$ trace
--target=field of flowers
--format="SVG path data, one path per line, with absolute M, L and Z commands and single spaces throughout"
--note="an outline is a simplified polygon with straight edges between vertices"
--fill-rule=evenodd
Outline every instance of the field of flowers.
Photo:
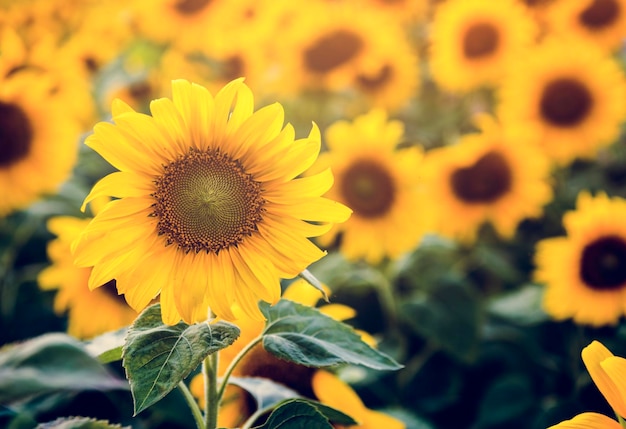
M 626 0 L 65 0 L 0 0 L 0 427 L 11 429 L 361 428 L 370 429 L 626 429 Z

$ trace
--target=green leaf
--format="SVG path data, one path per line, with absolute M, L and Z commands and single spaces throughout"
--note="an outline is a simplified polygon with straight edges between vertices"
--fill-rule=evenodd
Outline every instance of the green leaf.
M 50 422 L 39 424 L 36 429 L 133 429 L 129 426 L 123 426 L 116 424 L 111 424 L 105 420 L 97 420 L 92 418 L 80 417 L 70 417 L 66 418 L 60 418 Z
M 91 355 L 95 357 L 102 363 L 109 363 L 121 360 L 122 358 L 122 351 L 128 331 L 128 328 L 124 328 L 117 331 L 109 332 L 94 338 L 88 342 L 86 342 L 86 349 L 89 353 Z
M 390 357 L 366 344 L 352 328 L 321 313 L 316 309 L 283 299 L 273 306 L 261 302 L 260 307 L 267 320 L 263 335 L 263 345 L 265 350 L 282 359 L 306 366 L 325 367 L 343 363 L 360 365 L 379 370 L 396 370 L 403 367 Z
M 266 378 L 260 377 L 233 377 L 231 376 L 228 381 L 229 383 L 237 386 L 247 391 L 254 399 L 258 409 L 269 408 L 285 400 L 300 397 L 298 393 L 282 384 L 278 383 Z
M 238 337 L 240 332 L 238 326 L 222 321 L 213 324 L 201 323 L 191 325 L 181 322 L 173 326 L 165 325 L 162 321 L 159 303 L 144 310 L 129 329 L 126 342 L 123 348 L 123 363 L 130 385 L 133 398 L 135 415 L 162 399 L 184 379 L 209 355 L 232 344 Z
M 25 342 L 3 348 L 0 354 L 0 403 L 7 405 L 32 399 L 37 396 L 62 391 L 128 389 L 128 383 L 112 374 L 99 362 L 86 352 L 82 343 L 65 334 L 55 333 L 40 336 Z
M 304 428 L 311 429 L 332 429 L 333 427 L 328 420 L 317 407 L 309 401 L 295 399 L 283 403 L 271 413 L 268 419 L 263 425 L 256 427 L 256 429 L 300 429 Z
M 400 306 L 400 313 L 404 321 L 420 335 L 443 347 L 447 352 L 460 359 L 468 361 L 475 357 L 479 343 L 480 329 L 483 318 L 483 310 L 477 296 L 465 284 L 451 281 L 441 282 L 428 294 L 414 297 L 411 301 L 405 302 Z

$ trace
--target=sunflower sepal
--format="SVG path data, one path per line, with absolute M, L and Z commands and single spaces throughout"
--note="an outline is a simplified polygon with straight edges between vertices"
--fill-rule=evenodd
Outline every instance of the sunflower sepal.
M 274 408 L 264 425 L 256 426 L 252 429 L 298 429 L 303 427 L 320 429 L 325 428 L 333 428 L 331 422 L 342 426 L 350 426 L 358 424 L 353 418 L 338 410 L 316 401 L 302 398 L 296 398 L 292 399 L 287 399 Z
M 155 304 L 143 311 L 129 328 L 122 351 L 122 364 L 125 370 L 133 399 L 134 415 L 138 414 L 163 398 L 178 385 L 209 356 L 218 351 L 229 346 L 239 337 L 240 331 L 236 325 L 223 321 L 219 321 L 210 324 L 205 322 L 191 325 L 181 322 L 175 325 L 167 325 L 162 320 L 160 304 Z
M 322 284 L 309 270 L 306 269 L 297 275 L 301 278 L 308 284 L 321 293 L 323 298 L 326 303 L 330 303 L 327 292 L 326 291 Z
M 350 326 L 325 315 L 315 308 L 309 307 L 283 298 L 276 305 L 272 306 L 263 302 L 259 304 L 261 311 L 267 320 L 262 335 L 262 341 L 264 349 L 278 358 L 309 367 L 329 367 L 341 364 L 350 364 L 363 366 L 377 370 L 397 370 L 404 367 L 391 357 L 367 344 Z

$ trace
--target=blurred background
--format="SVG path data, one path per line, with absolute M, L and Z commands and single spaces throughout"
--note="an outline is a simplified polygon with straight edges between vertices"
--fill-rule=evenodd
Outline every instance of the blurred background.
M 347 323 L 370 334 L 380 349 L 406 366 L 392 374 L 349 367 L 337 371 L 370 409 L 381 410 L 415 429 L 545 428 L 587 410 L 613 415 L 586 372 L 579 351 L 597 338 L 617 356 L 626 356 L 626 153 L 623 124 L 626 116 L 623 39 L 626 34 L 626 0 L 309 0 L 305 2 L 271 0 L 0 0 L 0 347 L 52 332 L 66 332 L 83 341 L 127 325 L 137 316 L 109 284 L 91 293 L 87 288 L 88 270 L 73 267 L 70 243 L 99 208 L 96 203 L 84 214 L 79 207 L 94 183 L 114 169 L 82 142 L 97 122 L 110 120 L 111 101 L 117 97 L 138 111 L 149 113 L 149 100 L 170 96 L 171 79 L 184 78 L 216 91 L 232 79 L 243 77 L 254 93 L 256 108 L 278 101 L 299 138 L 307 135 L 314 121 L 322 131 L 322 153 L 313 170 L 331 166 L 336 182 L 329 195 L 354 209 L 353 217 L 316 242 L 329 253 L 309 270 L 331 290 L 331 301 L 355 309 Z M 0 425 L 25 429 L 61 416 L 83 415 L 141 428 L 193 428 L 181 396 L 176 392 L 133 419 L 129 391 L 90 389 L 45 396 L 0 406 Z M 108 367 L 123 379 L 120 363 Z

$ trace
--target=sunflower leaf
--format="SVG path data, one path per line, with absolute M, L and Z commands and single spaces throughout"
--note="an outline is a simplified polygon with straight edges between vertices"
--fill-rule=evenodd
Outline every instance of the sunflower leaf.
M 402 368 L 394 359 L 366 344 L 352 328 L 321 313 L 316 309 L 283 299 L 273 306 L 265 303 L 260 304 L 261 310 L 268 320 L 263 333 L 263 345 L 265 350 L 282 359 L 306 366 L 325 367 L 343 363 L 360 365 L 377 370 L 396 370 Z
M 221 321 L 212 324 L 202 323 L 191 325 L 182 322 L 172 326 L 162 323 L 160 303 L 145 309 L 130 327 L 123 350 L 123 364 L 129 381 L 133 398 L 135 415 L 162 399 L 193 371 L 207 356 L 232 344 L 238 337 L 240 332 L 237 326 Z
M 123 328 L 119 330 L 106 333 L 96 337 L 86 343 L 86 350 L 93 356 L 97 358 L 100 362 L 105 364 L 121 360 L 122 358 L 122 351 L 126 336 L 127 336 L 127 328 Z
M 263 425 L 255 427 L 255 429 L 298 429 L 306 427 L 308 429 L 332 429 L 333 427 L 326 416 L 310 401 L 298 399 L 293 399 L 283 403 L 272 412 L 267 420 Z
M 131 429 L 131 426 L 122 426 L 118 424 L 112 424 L 105 420 L 98 420 L 93 418 L 81 417 L 63 417 L 50 422 L 39 424 L 36 429 Z
M 3 347 L 0 351 L 0 403 L 7 405 L 26 402 L 41 396 L 55 393 L 86 390 L 128 389 L 128 383 L 111 373 L 104 366 L 85 351 L 83 344 L 67 335 L 58 333 L 52 333 L 43 335 L 21 343 Z

